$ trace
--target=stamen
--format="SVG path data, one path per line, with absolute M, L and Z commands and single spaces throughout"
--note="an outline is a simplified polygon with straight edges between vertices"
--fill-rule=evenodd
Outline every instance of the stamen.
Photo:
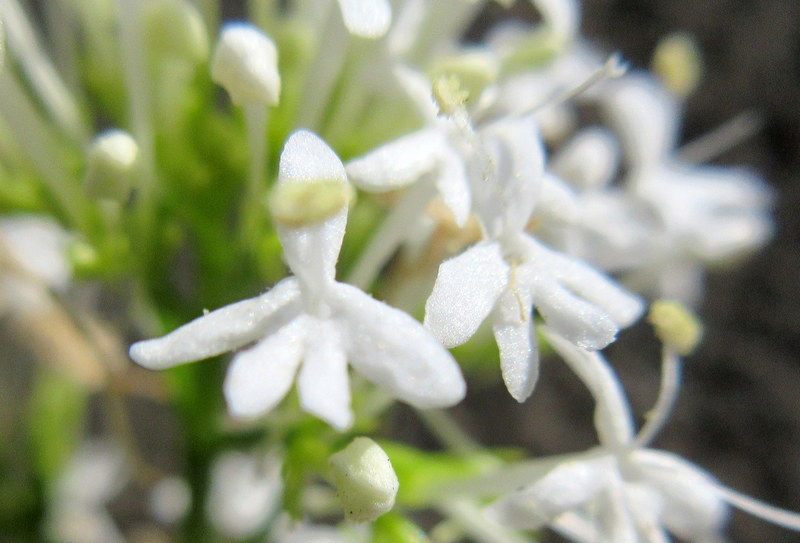
M 759 113 L 749 110 L 739 114 L 713 130 L 685 145 L 678 151 L 678 157 L 682 160 L 691 164 L 698 164 L 710 161 L 748 139 L 756 135 L 763 127 L 763 118 Z
M 770 505 L 759 500 L 722 485 L 717 485 L 716 490 L 725 501 L 736 508 L 779 526 L 794 531 L 800 531 L 800 514 Z
M 564 91 L 558 91 L 539 104 L 521 113 L 521 115 L 534 114 L 547 107 L 553 107 L 574 99 L 602 81 L 618 78 L 625 74 L 628 68 L 627 64 L 622 61 L 621 55 L 617 53 L 610 56 L 604 64 L 593 72 L 586 80 L 571 89 Z
M 634 449 L 646 447 L 656 436 L 664 426 L 674 405 L 678 395 L 681 378 L 681 360 L 673 350 L 665 346 L 663 350 L 662 361 L 661 384 L 658 397 L 652 410 L 645 415 L 647 420 L 631 446 Z

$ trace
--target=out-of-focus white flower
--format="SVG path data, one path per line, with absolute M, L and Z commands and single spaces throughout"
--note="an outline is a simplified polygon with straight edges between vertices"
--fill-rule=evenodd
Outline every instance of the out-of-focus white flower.
M 275 45 L 271 39 L 256 27 L 243 23 L 230 23 L 223 28 L 211 60 L 211 78 L 227 90 L 236 105 L 255 104 L 275 105 L 279 101 L 281 81 L 278 71 L 278 54 Z
M 9 256 L 14 260 L 14 264 L 21 267 L 22 271 L 49 287 L 61 290 L 67 287 L 72 275 L 72 269 L 66 257 L 66 251 L 70 238 L 69 234 L 54 221 L 48 217 L 28 215 L 0 218 L 0 251 L 7 251 Z
M 160 369 L 246 347 L 234 357 L 225 382 L 225 392 L 231 412 L 237 416 L 252 417 L 267 413 L 286 395 L 297 373 L 301 407 L 339 429 L 348 428 L 352 422 L 347 365 L 351 364 L 367 378 L 402 400 L 421 408 L 449 406 L 461 400 L 465 393 L 465 384 L 455 360 L 422 325 L 406 314 L 375 300 L 355 287 L 335 281 L 335 266 L 345 229 L 348 209 L 344 207 L 320 222 L 303 225 L 277 224 L 287 263 L 296 276 L 285 279 L 264 295 L 230 305 L 199 318 L 162 338 L 136 343 L 130 349 L 131 358 L 146 367 Z M 281 156 L 279 185 L 339 181 L 345 188 L 347 179 L 342 163 L 331 149 L 315 135 L 306 131 L 298 131 L 289 138 Z
M 165 524 L 175 524 L 182 520 L 188 512 L 191 505 L 191 490 L 187 481 L 181 477 L 175 476 L 170 476 L 164 478 L 157 482 L 150 493 L 149 502 L 149 509 L 154 518 Z
M 225 452 L 216 458 L 211 469 L 210 487 L 206 505 L 207 515 L 213 526 L 224 535 L 237 539 L 243 539 L 254 535 L 265 526 L 277 509 L 282 492 L 281 469 L 281 461 L 277 455 L 261 456 L 239 452 Z
M 642 306 L 639 299 L 621 289 L 611 280 L 587 264 L 550 250 L 524 231 L 533 210 L 543 174 L 543 151 L 532 119 L 496 122 L 482 133 L 495 170 L 477 190 L 475 206 L 487 239 L 441 265 L 434 289 L 426 304 L 425 323 L 448 348 L 464 343 L 475 333 L 482 322 L 491 315 L 495 337 L 499 347 L 503 377 L 512 396 L 520 402 L 525 400 L 533 390 L 538 374 L 538 354 L 533 327 L 532 309 L 534 305 L 549 324 L 576 344 L 589 349 L 601 349 L 613 340 L 620 326 L 627 326 L 639 316 Z
M 768 506 L 725 488 L 710 475 L 686 460 L 668 452 L 649 449 L 635 433 L 630 409 L 619 382 L 602 356 L 580 349 L 551 331 L 545 331 L 548 341 L 587 385 L 595 399 L 595 426 L 601 443 L 600 447 L 560 463 L 519 490 L 500 499 L 491 506 L 490 513 L 501 522 L 523 529 L 538 529 L 547 526 L 580 543 L 603 541 L 626 543 L 645 542 L 661 543 L 669 540 L 668 532 L 686 541 L 708 543 L 725 541 L 722 532 L 729 514 L 729 503 L 789 529 L 800 530 L 800 517 Z
M 648 263 L 635 271 L 632 283 L 653 290 L 660 296 L 680 299 L 695 304 L 700 294 L 703 266 L 728 261 L 747 253 L 762 245 L 771 235 L 773 227 L 769 212 L 771 192 L 764 182 L 752 173 L 737 169 L 712 166 L 698 166 L 681 161 L 674 153 L 679 127 L 679 107 L 676 99 L 650 77 L 640 74 L 633 74 L 604 86 L 601 103 L 620 136 L 629 161 L 630 172 L 626 181 L 631 196 L 646 206 L 657 219 L 648 235 L 650 248 Z
M 124 456 L 118 448 L 106 441 L 88 441 L 79 448 L 56 483 L 51 509 L 47 512 L 47 530 L 53 540 L 65 543 L 124 543 L 125 539 L 105 508 L 106 504 L 120 492 L 127 483 L 128 477 L 124 463 Z

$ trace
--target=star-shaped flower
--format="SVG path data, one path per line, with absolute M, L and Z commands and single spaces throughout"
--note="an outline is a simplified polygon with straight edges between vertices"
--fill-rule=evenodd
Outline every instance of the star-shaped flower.
M 642 311 L 641 301 L 618 286 L 610 279 L 587 264 L 547 248 L 524 231 L 536 203 L 543 172 L 543 150 L 533 121 L 529 118 L 497 122 L 483 131 L 484 141 L 495 169 L 490 178 L 476 188 L 475 206 L 486 236 L 485 240 L 442 264 L 432 293 L 426 304 L 425 323 L 446 346 L 453 347 L 466 342 L 486 318 L 491 316 L 495 338 L 499 346 L 503 377 L 512 396 L 521 402 L 531 394 L 538 375 L 538 355 L 532 323 L 532 312 L 534 305 L 547 322 L 571 341 L 587 349 L 601 349 L 613 341 L 619 327 L 631 324 Z
M 370 380 L 402 400 L 419 408 L 444 407 L 462 400 L 466 386 L 455 360 L 422 325 L 403 312 L 385 305 L 352 286 L 335 281 L 335 268 L 347 221 L 347 206 L 342 206 L 321 221 L 293 224 L 278 222 L 277 227 L 288 265 L 295 275 L 283 280 L 264 295 L 223 307 L 180 328 L 165 337 L 133 344 L 130 357 L 146 367 L 161 369 L 239 349 L 230 366 L 223 388 L 232 414 L 251 418 L 268 412 L 286 395 L 297 375 L 301 407 L 341 430 L 349 427 L 353 420 L 347 371 L 348 363 Z M 301 130 L 290 136 L 281 155 L 278 187 L 295 196 L 299 192 L 338 185 L 347 190 L 347 178 L 343 165 L 333 151 L 314 134 Z

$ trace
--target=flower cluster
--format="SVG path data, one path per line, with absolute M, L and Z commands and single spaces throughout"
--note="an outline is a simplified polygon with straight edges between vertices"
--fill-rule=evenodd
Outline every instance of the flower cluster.
M 433 532 L 442 541 L 516 542 L 547 526 L 579 542 L 720 541 L 731 505 L 798 531 L 800 519 L 730 490 L 684 459 L 649 447 L 677 399 L 680 359 L 699 342 L 700 326 L 685 308 L 700 301 L 704 270 L 740 258 L 762 246 L 771 236 L 770 189 L 747 170 L 701 165 L 678 147 L 682 103 L 702 73 L 689 38 L 664 42 L 653 73 L 628 68 L 616 55 L 607 56 L 581 37 L 577 0 L 531 0 L 540 23 L 506 23 L 490 29 L 480 45 L 461 41 L 484 4 L 473 0 L 369 0 L 249 2 L 253 22 L 220 23 L 218 2 L 178 0 L 54 1 L 43 6 L 59 54 L 51 61 L 19 0 L 0 3 L 0 42 L 7 50 L 0 74 L 0 198 L 0 234 L 0 313 L 64 325 L 79 364 L 43 364 L 38 422 L 59 411 L 58 397 L 74 407 L 52 437 L 39 439 L 43 483 L 62 481 L 47 514 L 54 539 L 69 540 L 84 516 L 116 542 L 126 540 L 105 507 L 126 484 L 147 486 L 155 520 L 175 526 L 184 518 L 188 537 L 201 533 L 205 521 L 226 538 L 268 537 L 272 541 L 425 541 L 409 510 L 437 508 L 445 519 Z M 477 446 L 443 411 L 467 396 L 468 368 L 448 350 L 457 346 L 464 357 L 496 369 L 511 397 L 522 404 L 534 394 L 543 353 L 554 351 L 589 389 L 595 400 L 594 420 L 600 446 L 585 452 L 514 463 Z M 621 384 L 600 352 L 651 306 L 651 319 L 664 350 L 662 391 L 638 434 Z M 178 408 L 188 444 L 186 480 L 151 465 L 126 414 L 130 394 Z M 102 467 L 101 491 L 68 507 L 77 472 L 91 471 L 89 453 L 71 454 L 84 435 L 85 404 L 98 391 L 109 395 L 115 468 Z M 395 399 L 410 405 L 452 452 L 429 453 L 390 441 L 355 436 L 376 432 Z M 154 375 L 127 362 L 123 338 L 160 336 L 132 343 L 126 354 L 140 366 L 158 371 L 232 353 L 224 378 L 216 379 L 211 361 L 164 373 L 165 386 L 151 386 Z M 369 527 L 317 525 L 338 515 Z M 30 326 L 35 343 L 48 327 Z

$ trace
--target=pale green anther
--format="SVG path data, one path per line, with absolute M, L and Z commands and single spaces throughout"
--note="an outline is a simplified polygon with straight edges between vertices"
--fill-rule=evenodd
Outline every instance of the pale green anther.
M 448 78 L 453 77 L 457 78 L 460 88 L 467 93 L 467 101 L 479 96 L 485 88 L 497 79 L 499 71 L 499 67 L 491 55 L 482 51 L 470 51 L 462 54 L 446 57 L 437 62 L 430 71 L 431 81 L 437 81 L 442 77 Z
M 210 47 L 208 33 L 201 14 L 193 4 L 185 0 L 149 0 L 142 6 L 143 30 L 149 52 L 155 56 L 168 56 L 181 58 L 196 63 L 202 62 L 208 58 Z
M 685 98 L 691 94 L 700 82 L 703 72 L 703 66 L 700 49 L 693 37 L 685 33 L 675 33 L 662 40 L 658 45 L 652 58 L 652 68 L 658 75 L 670 91 L 675 95 L 681 98 Z
M 393 508 L 399 485 L 398 479 L 388 456 L 378 444 L 366 437 L 356 437 L 346 448 L 330 457 L 331 472 L 332 480 L 344 510 L 345 519 L 357 522 L 373 521 Z
M 433 96 L 440 110 L 443 114 L 450 115 L 463 108 L 469 98 L 469 92 L 462 87 L 460 80 L 456 75 L 451 74 L 447 75 L 443 75 L 434 81 L 433 88 Z
M 120 201 L 124 201 L 129 197 L 131 189 L 136 185 L 140 174 L 139 147 L 135 140 L 126 132 L 119 130 L 110 130 L 96 137 L 90 146 L 87 158 L 87 168 L 85 176 L 85 189 L 88 197 Z
M 337 213 L 350 202 L 353 197 L 353 191 L 351 186 L 337 179 L 325 179 L 312 182 L 287 182 L 276 186 L 272 191 L 269 201 L 269 209 L 274 220 L 289 226 L 298 227 L 320 222 Z
M 679 302 L 670 300 L 657 300 L 651 304 L 648 319 L 653 326 L 656 334 L 665 346 L 684 356 L 692 353 L 702 337 L 702 325 L 696 315 Z

